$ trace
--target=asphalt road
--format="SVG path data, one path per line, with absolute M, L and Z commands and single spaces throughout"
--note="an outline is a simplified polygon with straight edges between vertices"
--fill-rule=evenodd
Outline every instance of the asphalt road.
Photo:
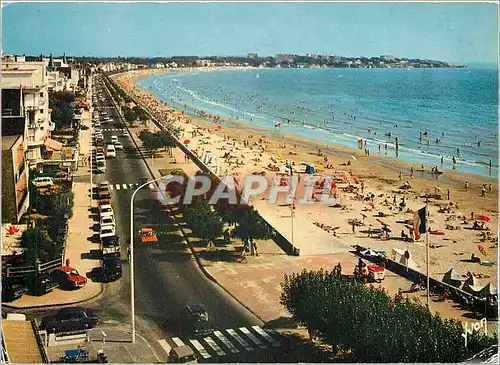
M 145 246 L 136 239 L 134 249 L 135 279 L 135 299 L 137 331 L 151 340 L 179 336 L 182 331 L 182 323 L 179 324 L 178 315 L 186 305 L 196 303 L 204 304 L 209 314 L 211 326 L 215 329 L 223 329 L 245 327 L 250 328 L 254 325 L 263 326 L 262 322 L 203 274 L 196 262 L 190 250 L 169 248 L 169 242 L 177 240 L 181 232 L 175 231 L 159 239 L 158 246 Z M 94 174 L 94 185 L 106 180 L 113 186 L 112 195 L 112 205 L 115 213 L 116 231 L 121 240 L 122 258 L 126 261 L 126 255 L 130 234 L 130 200 L 139 177 L 152 178 L 144 162 L 122 123 L 116 110 L 112 106 L 98 111 L 106 110 L 115 123 L 102 125 L 105 142 L 115 134 L 125 147 L 122 151 L 118 150 L 116 159 L 108 159 L 105 174 Z M 123 277 L 114 283 L 106 284 L 104 295 L 89 305 L 99 313 L 102 320 L 111 322 L 130 323 L 130 268 L 127 261 L 123 266 Z M 174 229 L 170 216 L 158 208 L 155 191 L 146 186 L 136 194 L 134 205 L 134 232 L 144 226 L 150 226 Z M 244 360 L 251 361 L 246 355 Z

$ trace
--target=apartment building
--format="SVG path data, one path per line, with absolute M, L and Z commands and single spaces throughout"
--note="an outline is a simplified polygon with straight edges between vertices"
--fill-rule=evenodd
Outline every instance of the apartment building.
M 31 165 L 41 159 L 41 148 L 56 126 L 51 121 L 48 91 L 48 74 L 45 61 L 33 62 L 26 62 L 23 56 L 2 56 L 2 129 L 12 130 L 11 134 L 18 134 L 25 135 L 27 144 L 26 158 Z M 26 129 L 26 133 L 21 132 L 21 128 Z

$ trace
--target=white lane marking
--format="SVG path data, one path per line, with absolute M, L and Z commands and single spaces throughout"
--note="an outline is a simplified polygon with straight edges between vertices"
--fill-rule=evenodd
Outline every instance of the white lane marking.
M 253 351 L 253 348 L 240 336 L 232 329 L 226 329 L 226 332 L 234 338 L 240 345 L 244 347 L 246 351 Z
M 211 358 L 211 356 L 205 349 L 198 340 L 192 339 L 189 340 L 191 343 L 195 348 L 202 356 L 202 357 L 206 359 Z
M 241 352 L 224 336 L 220 331 L 214 331 L 214 335 L 226 346 L 227 346 L 232 353 L 237 353 Z
M 217 345 L 217 343 L 210 337 L 205 337 L 204 339 L 207 343 L 219 356 L 223 356 L 227 354 Z
M 130 182 L 129 187 L 132 189 L 134 186 L 134 184 L 131 184 Z
M 120 190 L 120 185 L 118 184 L 116 184 L 116 190 Z
M 158 340 L 158 341 L 163 349 L 164 349 L 167 354 L 170 354 L 171 347 L 165 339 L 160 339 L 162 340 Z
M 172 341 L 176 344 L 176 346 L 180 347 L 181 346 L 185 346 L 184 342 L 179 338 L 178 337 L 174 337 L 173 339 L 172 337 Z
M 239 330 L 243 333 L 255 344 L 256 344 L 259 348 L 264 349 L 268 347 L 259 339 L 245 327 L 240 327 Z
M 263 337 L 275 347 L 280 347 L 280 344 L 274 339 L 265 331 L 260 327 L 255 325 L 251 327 L 257 332 L 257 333 Z
M 126 184 L 122 184 L 123 189 L 127 189 L 127 185 Z

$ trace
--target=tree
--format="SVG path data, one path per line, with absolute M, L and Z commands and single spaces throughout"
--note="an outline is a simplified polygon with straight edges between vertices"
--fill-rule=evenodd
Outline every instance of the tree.
M 74 113 L 73 108 L 73 103 L 75 100 L 75 95 L 71 92 L 67 91 L 53 92 L 49 97 L 49 106 L 52 110 L 51 119 L 55 124 L 56 129 L 60 129 L 69 127 L 72 125 Z
M 197 204 L 191 205 L 185 208 L 183 212 L 183 216 L 186 222 L 191 229 L 193 234 L 204 242 L 215 244 L 217 238 L 221 236 L 223 231 L 223 223 L 221 219 L 212 208 L 212 207 L 205 202 L 200 202 Z
M 464 328 L 459 320 L 444 320 L 437 314 L 433 314 L 416 300 L 411 300 L 398 295 L 393 301 L 383 288 L 368 287 L 345 276 L 335 276 L 333 272 L 304 270 L 299 274 L 286 275 L 281 285 L 283 290 L 280 301 L 296 320 L 307 327 L 310 333 L 319 337 L 326 343 L 332 345 L 334 349 L 352 352 L 356 362 L 461 362 L 489 344 L 496 343 L 496 339 L 477 333 L 470 337 L 466 349 L 462 335 Z
M 55 259 L 56 251 L 55 246 L 52 240 L 46 231 L 41 229 L 37 227 L 30 227 L 23 233 L 22 237 L 21 246 L 25 249 L 26 261 L 27 265 L 35 265 L 38 258 L 42 263 Z
M 149 150 L 156 150 L 156 149 L 169 147 L 170 148 L 175 146 L 175 143 L 171 136 L 167 132 L 159 131 L 161 132 L 152 133 L 146 130 L 142 130 L 139 135 L 139 138 L 142 142 L 144 147 Z

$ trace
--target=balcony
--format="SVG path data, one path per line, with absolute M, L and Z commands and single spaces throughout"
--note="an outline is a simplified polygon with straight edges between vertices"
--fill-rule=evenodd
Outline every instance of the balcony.
M 46 101 L 45 98 L 39 97 L 38 100 L 38 106 L 40 107 L 44 107 L 46 105 Z

